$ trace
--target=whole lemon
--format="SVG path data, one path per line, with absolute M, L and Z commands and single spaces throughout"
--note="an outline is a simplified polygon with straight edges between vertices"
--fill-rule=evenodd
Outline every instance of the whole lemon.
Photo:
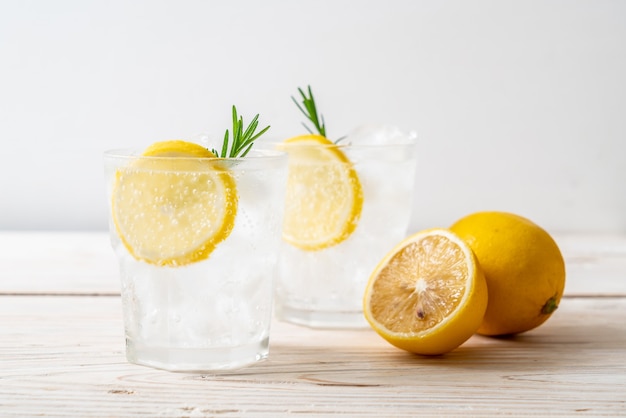
M 563 257 L 556 242 L 545 230 L 526 218 L 510 213 L 494 212 L 478 212 L 464 217 L 455 222 L 450 229 L 467 242 L 476 256 L 486 278 L 488 290 L 488 306 L 478 333 L 491 336 L 521 333 L 535 328 L 545 322 L 557 308 L 563 293 L 565 282 L 565 265 Z

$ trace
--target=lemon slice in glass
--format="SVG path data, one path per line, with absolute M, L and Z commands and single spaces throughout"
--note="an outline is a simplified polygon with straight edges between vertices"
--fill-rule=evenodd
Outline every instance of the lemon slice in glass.
M 432 229 L 417 233 L 405 239 L 386 255 L 373 272 L 366 287 L 363 303 L 365 317 L 376 332 L 396 347 L 415 353 L 427 355 L 443 354 L 460 346 L 478 330 L 487 307 L 487 287 L 485 278 L 470 247 L 455 234 L 445 229 Z
M 359 220 L 363 204 L 363 194 L 358 175 L 350 161 L 336 144 L 321 135 L 303 135 L 286 140 L 281 145 L 289 157 L 283 237 L 285 241 L 303 250 L 312 251 L 324 249 L 335 245 L 347 239 L 355 230 Z
M 238 199 L 235 181 L 231 173 L 215 155 L 200 145 L 180 140 L 157 142 L 146 149 L 142 156 L 133 160 L 129 165 L 118 169 L 112 194 L 112 217 L 118 235 L 129 252 L 137 259 L 160 266 L 180 266 L 206 259 L 220 242 L 227 238 L 233 228 L 237 210 Z

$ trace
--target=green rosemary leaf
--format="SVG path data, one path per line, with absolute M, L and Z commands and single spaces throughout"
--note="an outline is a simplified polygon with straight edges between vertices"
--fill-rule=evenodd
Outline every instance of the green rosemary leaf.
M 243 157 L 248 154 L 253 145 L 255 140 L 257 139 L 268 130 L 270 126 L 266 127 L 259 132 L 255 134 L 258 124 L 259 114 L 255 115 L 250 123 L 246 128 L 242 116 L 238 115 L 237 108 L 233 104 L 232 111 L 232 140 L 231 142 L 228 128 L 225 132 L 224 138 L 221 150 L 219 156 L 214 148 L 212 152 L 222 158 L 230 158 Z
M 309 85 L 307 89 L 308 95 L 300 88 L 298 88 L 302 101 L 301 105 L 292 95 L 292 99 L 298 108 L 313 125 L 319 134 L 326 137 L 326 128 L 323 116 L 318 114 L 317 108 L 311 87 Z M 313 133 L 313 132 L 307 125 L 303 123 L 304 126 L 308 132 Z
M 230 131 L 226 130 L 225 133 L 222 147 L 221 154 L 218 155 L 224 156 L 226 155 L 229 143 L 229 132 Z

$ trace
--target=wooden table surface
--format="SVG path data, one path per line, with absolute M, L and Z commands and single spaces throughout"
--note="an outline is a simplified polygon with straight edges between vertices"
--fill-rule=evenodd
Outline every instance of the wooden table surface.
M 215 417 L 344 416 L 367 417 L 460 416 L 626 416 L 626 235 L 569 235 L 555 236 L 566 258 L 568 279 L 560 308 L 542 327 L 514 338 L 500 339 L 474 336 L 460 348 L 442 357 L 413 356 L 389 345 L 370 330 L 340 331 L 314 330 L 275 321 L 272 328 L 270 359 L 251 367 L 217 374 L 190 374 L 166 372 L 127 363 L 124 354 L 124 340 L 116 261 L 105 233 L 21 232 L 0 231 L 0 417 Z

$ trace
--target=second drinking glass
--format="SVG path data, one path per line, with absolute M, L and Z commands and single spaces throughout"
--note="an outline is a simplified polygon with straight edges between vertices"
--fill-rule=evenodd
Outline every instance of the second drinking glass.
M 413 137 L 395 135 L 392 142 L 358 145 L 349 135 L 337 144 L 316 135 L 304 135 L 280 144 L 289 154 L 289 170 L 279 274 L 276 297 L 276 312 L 279 319 L 311 327 L 334 328 L 367 327 L 362 312 L 362 297 L 368 277 L 383 256 L 406 235 L 410 219 L 416 162 L 415 141 Z

